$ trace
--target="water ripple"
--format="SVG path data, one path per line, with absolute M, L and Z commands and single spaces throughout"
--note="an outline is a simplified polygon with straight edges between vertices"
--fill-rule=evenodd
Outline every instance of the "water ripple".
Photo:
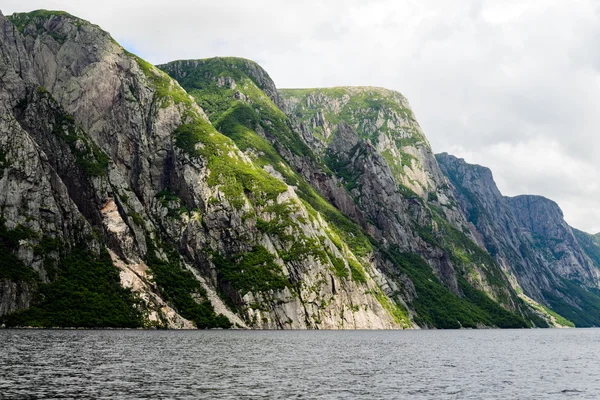
M 600 329 L 572 329 L 561 330 L 410 331 L 406 332 L 388 331 L 120 331 L 0 330 L 0 399 L 64 399 L 83 398 L 106 399 L 130 398 L 137 399 L 337 399 L 342 398 L 373 399 L 405 398 L 416 399 L 560 399 L 564 398 L 595 399 L 600 398 L 600 364 L 596 361 L 600 355 Z

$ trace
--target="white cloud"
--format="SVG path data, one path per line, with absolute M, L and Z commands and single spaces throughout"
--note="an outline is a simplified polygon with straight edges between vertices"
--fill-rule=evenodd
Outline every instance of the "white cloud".
M 107 0 L 101 3 L 71 0 L 4 0 L 3 13 L 41 8 L 62 9 L 100 25 L 128 48 L 154 63 L 186 58 L 203 58 L 218 55 L 233 55 L 254 59 L 265 67 L 279 87 L 305 87 L 347 85 L 378 85 L 401 91 L 408 97 L 435 151 L 447 151 L 491 168 L 502 191 L 508 194 L 532 193 L 544 195 L 558 202 L 564 210 L 567 221 L 576 227 L 593 232 L 600 231 L 600 192 L 598 188 L 600 137 L 596 132 L 600 117 L 597 107 L 600 102 L 600 11 L 598 3 L 592 0 L 513 0 L 507 1 L 475 0 L 455 1 L 433 0 L 323 1 L 284 2 L 272 0 L 238 1 L 125 1 Z

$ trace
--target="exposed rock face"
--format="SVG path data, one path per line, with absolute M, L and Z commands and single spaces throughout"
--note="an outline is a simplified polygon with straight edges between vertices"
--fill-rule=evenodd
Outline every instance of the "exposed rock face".
M 372 233 L 386 246 L 391 245 L 398 248 L 402 251 L 421 254 L 433 267 L 438 276 L 451 290 L 458 294 L 460 293 L 456 280 L 457 273 L 454 266 L 445 252 L 432 246 L 421 238 L 418 233 L 418 228 L 432 222 L 431 212 L 422 202 L 414 198 L 405 198 L 395 182 L 391 171 L 386 161 L 374 147 L 358 137 L 357 133 L 345 122 L 341 122 L 337 128 L 337 133 L 327 148 L 329 157 L 335 159 L 334 163 L 338 165 L 344 165 L 344 169 L 351 172 L 354 188 L 350 191 L 355 201 L 373 223 Z
M 0 318 L 9 325 L 204 328 L 225 327 L 283 329 L 392 329 L 417 327 L 544 326 L 537 312 L 521 300 L 496 262 L 472 240 L 483 236 L 467 222 L 404 97 L 396 92 L 371 88 L 346 88 L 279 92 L 267 73 L 253 61 L 233 58 L 181 61 L 155 67 L 126 51 L 99 27 L 62 12 L 39 11 L 0 18 L 0 109 Z M 565 239 L 558 227 L 546 233 L 548 237 Z M 572 268 L 568 279 L 584 271 Z M 540 219 L 551 212 L 539 209 Z M 573 253 L 570 262 L 582 261 Z
M 369 265 L 363 267 L 318 214 L 310 213 L 291 187 L 272 176 L 213 128 L 204 113 L 176 83 L 157 69 L 123 50 L 110 36 L 97 27 L 65 13 L 41 12 L 11 16 L 14 25 L 2 17 L 3 74 L 2 103 L 5 117 L 1 127 L 0 144 L 6 161 L 0 185 L 2 189 L 3 219 L 8 230 L 23 226 L 31 235 L 10 248 L 24 266 L 39 272 L 31 285 L 53 284 L 48 256 L 34 251 L 44 237 L 52 237 L 68 250 L 82 244 L 88 251 L 97 252 L 107 246 L 112 263 L 120 270 L 121 283 L 138 297 L 144 324 L 181 328 L 224 323 L 223 318 L 244 327 L 274 328 L 400 328 L 414 325 L 382 292 Z M 32 290 L 24 283 L 13 278 L 2 285 L 3 314 L 29 306 Z M 278 94 L 261 68 L 248 64 L 247 71 L 274 102 Z M 62 266 L 68 253 L 48 248 L 58 280 L 63 274 Z M 221 78 L 219 85 L 235 91 L 235 83 Z M 173 279 L 189 287 L 189 291 L 181 294 Z M 233 310 L 228 310 L 216 293 L 221 293 Z M 222 310 L 217 320 L 213 309 Z M 349 270 L 349 262 L 359 265 Z
M 437 155 L 439 164 L 453 184 L 455 195 L 472 226 L 475 235 L 479 236 L 487 249 L 505 269 L 513 275 L 527 296 L 556 310 L 579 325 L 597 324 L 598 316 L 590 315 L 582 318 L 581 314 L 589 314 L 589 310 L 584 310 L 591 297 L 597 303 L 594 292 L 598 289 L 600 273 L 598 269 L 580 245 L 572 230 L 563 219 L 563 214 L 556 203 L 540 196 L 518 196 L 513 198 L 502 196 L 495 184 L 490 170 L 484 167 L 468 164 L 462 159 L 444 153 Z M 573 290 L 569 282 L 577 281 L 577 286 L 591 290 Z
M 335 163 L 342 166 L 354 179 L 353 186 L 350 191 L 359 206 L 372 220 L 376 228 L 372 229 L 382 241 L 395 244 L 405 251 L 411 250 L 414 239 L 410 228 L 411 224 L 408 213 L 408 205 L 399 193 L 389 168 L 382 156 L 370 145 L 359 138 L 355 131 L 343 121 L 337 129 L 337 133 L 328 147 L 329 156 L 335 159 Z
M 574 228 L 571 228 L 578 242 L 582 248 L 588 256 L 594 263 L 597 268 L 600 268 L 600 234 L 596 234 L 594 235 L 583 232 Z
M 0 315 L 6 315 L 29 307 L 31 302 L 32 294 L 32 288 L 26 283 L 9 280 L 0 280 Z
M 428 175 L 433 192 L 422 198 L 402 184 L 394 170 L 398 160 L 391 154 L 386 158 L 365 138 L 350 125 L 355 120 L 338 110 L 337 125 L 330 124 L 320 104 L 309 98 L 304 112 L 316 113 L 314 125 L 323 125 L 326 138 L 292 121 L 299 116 L 284 106 L 285 116 L 269 96 L 259 94 L 261 90 L 247 73 L 247 60 L 214 58 L 203 60 L 176 61 L 159 67 L 179 81 L 204 109 L 220 131 L 229 136 L 252 158 L 269 166 L 270 170 L 289 184 L 296 186 L 300 197 L 321 213 L 334 229 L 341 229 L 355 253 L 362 255 L 361 262 L 382 271 L 384 291 L 402 305 L 406 305 L 417 319 L 420 312 L 414 308 L 425 307 L 420 313 L 430 313 L 432 308 L 443 307 L 437 300 L 427 306 L 417 305 L 419 296 L 432 296 L 419 291 L 427 290 L 427 282 L 435 280 L 436 289 L 455 299 L 466 296 L 459 281 L 483 290 L 510 310 L 527 313 L 492 259 L 482 260 L 481 251 L 470 239 L 466 221 L 457 207 L 445 178 L 439 170 L 428 144 L 424 141 L 423 165 L 437 172 Z M 353 105 L 358 99 L 374 109 L 389 105 L 388 97 L 378 98 L 380 91 L 367 91 L 363 88 L 342 88 L 351 93 L 344 100 Z M 419 255 L 413 260 L 426 270 L 427 278 L 401 262 L 406 257 L 396 252 Z M 375 135 L 388 139 L 404 133 L 386 130 L 396 125 L 375 123 Z M 458 326 L 462 323 L 472 324 L 472 320 L 466 317 L 462 322 L 424 318 L 429 324 L 441 326 Z M 354 228 L 350 229 L 340 211 L 362 227 L 374 239 L 367 239 Z M 373 117 L 368 110 L 362 110 L 366 127 Z M 407 274 L 413 274 L 421 283 L 415 286 Z M 283 90 L 284 103 L 290 101 L 289 91 Z M 339 211 L 325 207 L 323 200 L 333 204 Z M 398 93 L 385 91 L 386 95 L 402 99 Z M 364 242 L 374 240 L 377 244 L 364 246 Z M 469 307 L 457 300 L 457 307 Z M 419 127 L 412 120 L 410 127 Z M 274 87 L 263 82 L 264 87 Z
M 1 221 L 8 233 L 4 239 L 3 272 L 10 268 L 21 268 L 21 263 L 25 263 L 36 272 L 42 282 L 47 281 L 47 272 L 43 267 L 42 255 L 35 253 L 31 235 L 24 235 L 15 243 L 9 243 L 10 238 L 24 225 L 36 232 L 42 232 L 49 237 L 73 237 L 75 230 L 81 230 L 83 234 L 91 233 L 73 200 L 69 197 L 68 188 L 51 165 L 47 156 L 35 139 L 35 132 L 27 132 L 17 119 L 16 113 L 21 113 L 24 106 L 22 100 L 29 95 L 43 97 L 45 92 L 36 90 L 37 85 L 33 84 L 34 75 L 30 60 L 24 46 L 24 39 L 13 25 L 0 15 L 0 45 L 3 56 L 0 60 L 1 75 L 0 80 L 0 107 L 1 111 L 0 124 L 0 153 L 2 160 L 0 171 L 0 205 L 2 209 Z M 34 291 L 30 273 L 9 274 L 0 286 L 0 296 L 2 303 L 0 314 L 12 312 L 29 306 Z M 49 110 L 40 117 L 52 118 L 57 114 L 53 110 Z M 56 157 L 61 158 L 61 149 L 56 149 Z M 17 259 L 10 257 L 11 251 L 19 255 Z M 90 241 L 90 248 L 98 244 Z M 41 132 L 45 126 L 39 126 Z M 46 104 L 39 104 L 42 109 Z M 58 131 L 63 127 L 56 127 Z
M 552 270 L 561 277 L 571 280 L 576 279 L 581 280 L 586 286 L 597 287 L 600 282 L 600 274 L 579 244 L 574 235 L 572 230 L 564 220 L 563 213 L 555 202 L 540 196 L 518 196 L 507 199 L 520 225 L 530 233 L 537 247 L 549 251 L 545 256 L 552 261 Z
M 411 190 L 425 200 L 434 202 L 444 208 L 445 217 L 459 228 L 464 222 L 460 213 L 452 212 L 452 194 L 439 167 L 429 144 L 414 115 L 406 98 L 398 92 L 376 87 L 339 87 L 327 89 L 280 89 L 282 108 L 292 119 L 304 137 L 312 136 L 312 140 L 307 141 L 316 152 L 322 152 L 338 131 L 338 121 L 344 121 L 349 125 L 386 160 L 396 183 Z

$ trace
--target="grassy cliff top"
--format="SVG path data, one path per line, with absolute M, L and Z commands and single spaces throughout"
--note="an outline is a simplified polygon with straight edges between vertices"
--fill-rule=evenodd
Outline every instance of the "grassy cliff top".
M 335 87 L 313 88 L 287 88 L 279 89 L 280 93 L 285 96 L 292 97 L 302 96 L 306 95 L 319 93 L 331 96 L 356 95 L 367 93 L 373 95 L 377 94 L 388 97 L 398 97 L 407 100 L 400 92 L 382 87 L 372 86 L 333 86 Z
M 179 64 L 191 64 L 196 65 L 203 64 L 207 64 L 212 62 L 217 63 L 231 67 L 231 66 L 235 66 L 239 67 L 251 65 L 261 68 L 259 64 L 252 60 L 240 57 L 234 57 L 229 56 L 225 57 L 212 57 L 196 59 L 184 59 L 174 60 L 167 63 L 161 64 L 161 66 L 165 66 Z
M 22 33 L 29 24 L 35 21 L 35 22 L 38 29 L 43 27 L 44 22 L 56 18 L 67 18 L 72 23 L 77 26 L 85 24 L 88 25 L 92 25 L 90 22 L 63 11 L 40 9 L 29 12 L 13 13 L 6 18 L 17 27 L 16 28 Z
M 158 67 L 180 82 L 180 84 L 188 90 L 197 89 L 204 89 L 214 83 L 216 78 L 223 77 L 231 78 L 236 81 L 238 85 L 243 83 L 244 79 L 247 78 L 251 81 L 270 98 L 275 102 L 278 102 L 278 95 L 277 90 L 273 81 L 269 75 L 258 63 L 244 58 L 234 57 L 214 57 L 213 58 L 182 60 L 173 61 L 168 63 L 159 65 Z
M 315 136 L 323 140 L 331 137 L 327 134 L 326 129 L 334 129 L 340 121 L 344 121 L 353 127 L 362 138 L 377 142 L 381 133 L 388 135 L 391 139 L 399 141 L 398 146 L 427 143 L 407 100 L 400 92 L 380 87 L 364 86 L 343 86 L 339 87 L 292 89 L 285 89 L 279 90 L 279 94 L 286 111 L 311 128 Z M 327 122 L 327 128 L 318 122 L 322 119 Z

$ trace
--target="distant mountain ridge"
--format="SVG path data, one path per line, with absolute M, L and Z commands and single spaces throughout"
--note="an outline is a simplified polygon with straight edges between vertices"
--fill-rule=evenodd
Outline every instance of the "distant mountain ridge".
M 436 156 L 441 167 L 450 179 L 460 206 L 482 240 L 485 247 L 508 272 L 512 274 L 527 295 L 553 309 L 580 326 L 594 326 L 599 323 L 596 306 L 600 306 L 598 286 L 600 278 L 598 244 L 594 236 L 571 228 L 564 220 L 562 212 L 556 203 L 541 196 L 522 195 L 513 198 L 502 196 L 495 184 L 490 170 L 484 167 L 468 164 L 462 159 L 443 153 Z

